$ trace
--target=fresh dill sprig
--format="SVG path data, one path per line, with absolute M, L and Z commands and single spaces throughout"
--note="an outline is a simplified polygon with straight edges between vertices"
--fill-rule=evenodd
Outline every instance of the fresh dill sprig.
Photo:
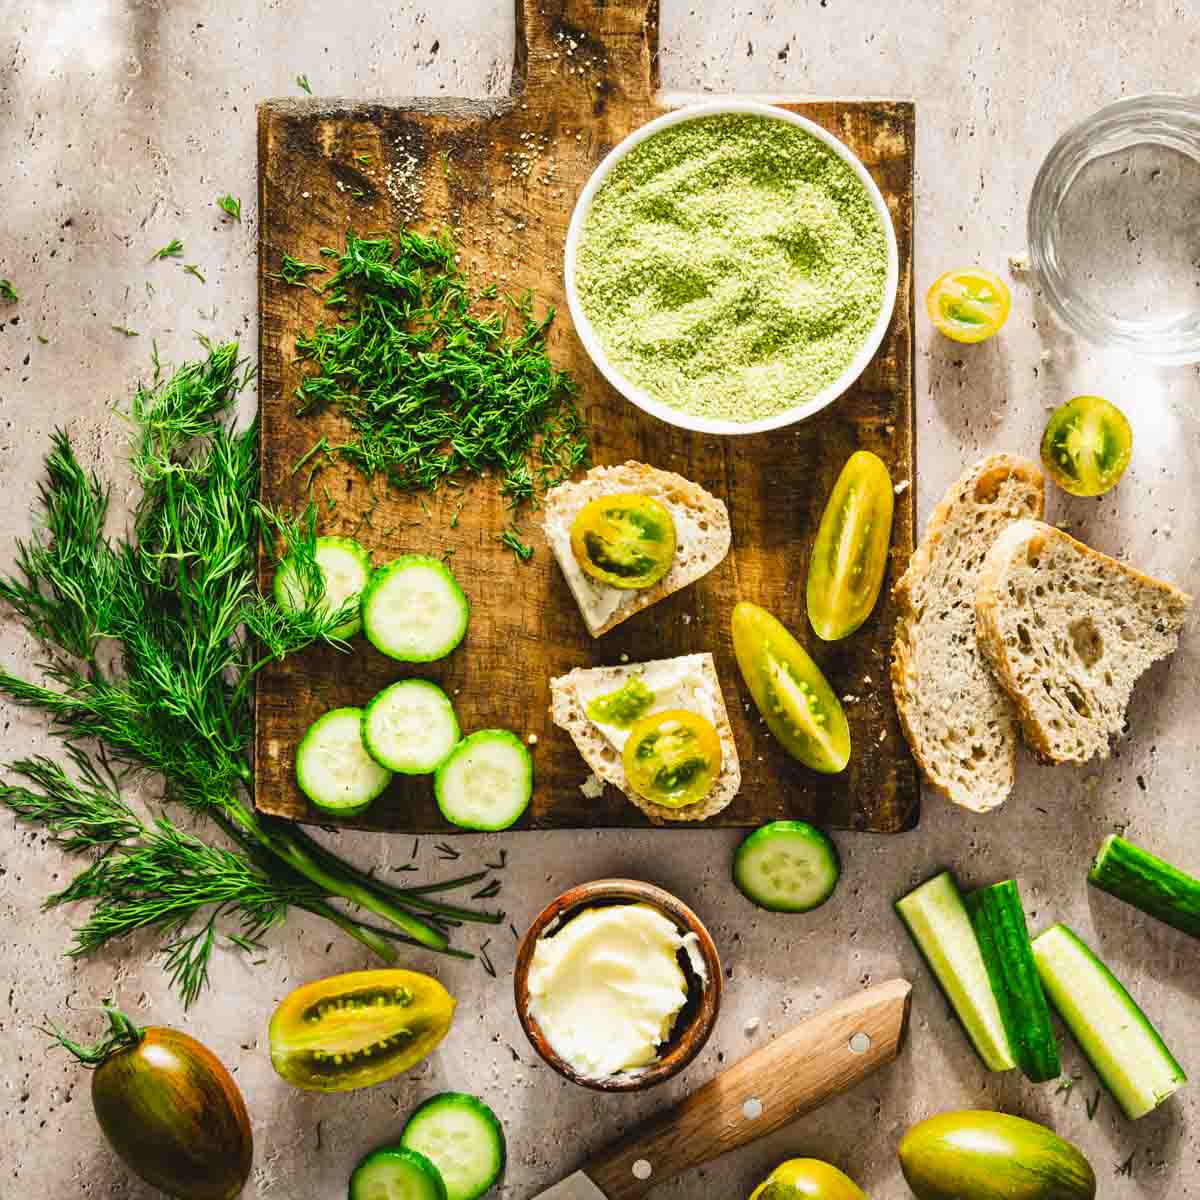
M 168 243 L 156 251 L 151 257 L 150 261 L 163 260 L 170 258 L 177 258 L 182 256 L 184 249 L 182 241 L 176 238 L 172 238 Z
M 306 263 L 285 252 L 282 256 L 279 271 L 270 276 L 276 278 L 289 285 L 307 287 L 315 292 L 319 290 L 307 281 L 307 275 L 327 272 L 327 268 L 323 265 Z
M 526 562 L 534 555 L 534 547 L 523 541 L 516 526 L 511 524 L 500 533 L 494 535 L 495 539 L 512 551 L 516 560 L 520 562 Z
M 15 303 L 20 299 L 12 281 L 6 278 L 0 278 L 0 298 L 8 302 Z
M 356 163 L 361 166 L 369 166 L 371 162 L 371 157 L 366 154 L 356 154 L 354 157 Z
M 47 649 L 44 681 L 36 682 L 0 670 L 0 690 L 10 701 L 45 712 L 74 762 L 74 780 L 49 759 L 27 758 L 10 767 L 22 781 L 0 787 L 0 800 L 21 820 L 40 825 L 66 850 L 95 852 L 99 857 L 49 902 L 85 900 L 93 905 L 70 952 L 84 954 L 143 928 L 161 932 L 167 970 L 188 1003 L 204 984 L 214 947 L 222 940 L 246 950 L 291 907 L 302 907 L 331 922 L 388 962 L 398 941 L 463 956 L 447 945 L 445 923 L 499 918 L 428 898 L 458 881 L 408 891 L 386 887 L 361 875 L 295 828 L 258 816 L 253 807 L 249 753 L 253 730 L 253 682 L 265 663 L 318 640 L 333 641 L 346 613 L 325 611 L 314 588 L 316 527 L 313 505 L 297 519 L 272 517 L 246 501 L 258 493 L 258 428 L 229 429 L 226 422 L 238 390 L 248 379 L 232 344 L 208 347 L 207 358 L 164 375 L 155 351 L 153 381 L 136 389 L 127 417 L 134 429 L 130 463 L 143 492 L 129 537 L 111 538 L 105 532 L 110 494 L 96 474 L 83 469 L 65 432 L 53 436 L 35 533 L 17 546 L 16 573 L 0 577 L 0 597 Z M 107 763 L 162 776 L 167 798 L 212 821 L 233 846 L 213 846 L 161 819 L 146 827 L 120 799 L 114 772 L 103 774 L 75 749 L 85 739 L 100 743 Z M 256 556 L 261 540 L 277 540 L 300 567 L 304 603 L 285 611 L 257 591 Z M 333 907 L 342 900 L 380 927 Z
M 191 275 L 200 280 L 201 283 L 207 283 L 206 278 L 196 264 L 184 264 L 182 270 L 187 274 Z
M 308 95 L 312 95 L 312 90 L 306 74 L 297 74 L 295 81 L 297 85 Z
M 567 374 L 553 367 L 544 347 L 554 310 L 536 318 L 531 295 L 508 297 L 488 312 L 479 303 L 496 298 L 495 287 L 473 293 L 449 237 L 430 237 L 404 230 L 393 237 L 362 238 L 348 233 L 344 252 L 323 248 L 322 255 L 337 259 L 337 272 L 321 291 L 338 318 L 296 338 L 297 357 L 309 368 L 295 392 L 300 414 L 333 407 L 349 422 L 353 434 L 330 451 L 371 478 L 381 474 L 398 490 L 423 493 L 470 476 L 496 475 L 513 509 L 528 504 L 590 462 L 587 431 L 573 400 L 574 385 Z
M 50 344 L 48 338 L 40 334 L 36 335 L 38 341 L 40 345 L 45 346 Z
M 241 203 L 240 198 L 236 198 L 229 193 L 218 198 L 215 202 L 220 209 L 236 222 L 241 223 Z
M 123 325 L 113 324 L 110 328 L 128 338 L 135 338 L 140 336 L 139 332 Z

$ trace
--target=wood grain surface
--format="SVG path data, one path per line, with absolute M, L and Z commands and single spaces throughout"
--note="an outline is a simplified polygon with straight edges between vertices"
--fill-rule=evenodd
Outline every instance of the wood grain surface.
M 447 661 L 411 672 L 358 641 L 350 655 L 319 647 L 272 666 L 259 676 L 255 767 L 257 804 L 265 813 L 325 822 L 294 783 L 293 752 L 306 727 L 329 707 L 362 704 L 390 681 L 414 673 L 437 679 L 454 700 L 464 731 L 500 726 L 534 738 L 534 801 L 518 828 L 647 826 L 646 819 L 614 789 L 593 800 L 579 790 L 588 773 L 569 738 L 548 720 L 548 679 L 572 668 L 711 651 L 716 659 L 743 767 L 742 794 L 709 824 L 744 827 L 783 817 L 882 833 L 912 828 L 918 819 L 919 785 L 892 703 L 886 666 L 896 609 L 886 594 L 866 626 L 842 644 L 821 645 L 807 627 L 803 596 L 808 554 L 825 500 L 846 458 L 862 447 L 879 453 L 902 488 L 897 503 L 887 589 L 903 569 L 913 548 L 914 498 L 912 263 L 914 106 L 904 101 L 799 100 L 785 96 L 761 97 L 818 121 L 850 146 L 872 173 L 890 207 L 900 249 L 900 284 L 893 323 L 876 358 L 844 398 L 803 424 L 762 436 L 719 438 L 682 432 L 646 416 L 613 391 L 591 364 L 571 327 L 562 284 L 562 249 L 572 207 L 590 172 L 614 144 L 654 115 L 699 98 L 659 93 L 657 85 L 657 6 L 651 0 L 518 0 L 514 93 L 505 99 L 271 100 L 259 107 L 261 500 L 285 509 L 320 500 L 324 533 L 357 535 L 382 562 L 404 552 L 453 553 L 452 565 L 473 607 L 468 637 Z M 498 488 L 486 479 L 470 484 L 457 526 L 450 524 L 463 492 L 423 497 L 398 494 L 344 466 L 326 467 L 313 477 L 295 465 L 323 434 L 333 442 L 346 431 L 337 415 L 295 416 L 295 335 L 328 316 L 318 295 L 275 279 L 283 252 L 312 263 L 323 246 L 341 248 L 347 229 L 365 235 L 404 226 L 451 228 L 474 283 L 533 293 L 558 311 L 548 343 L 551 357 L 575 376 L 599 465 L 635 459 L 685 475 L 726 500 L 733 520 L 733 551 L 716 572 L 592 641 L 533 516 L 523 522 L 535 556 L 523 565 L 493 539 L 508 519 Z M 855 745 L 851 765 L 840 777 L 818 776 L 786 757 L 753 713 L 732 654 L 728 616 L 739 597 L 769 608 L 805 642 L 845 702 Z M 452 831 L 437 812 L 428 778 L 397 780 L 377 803 L 347 824 L 396 831 Z M 272 566 L 264 557 L 261 581 L 269 586 Z
M 661 1182 L 768 1134 L 823 1104 L 896 1058 L 906 1030 L 912 986 L 901 978 L 875 985 L 820 1012 L 709 1081 L 674 1108 L 638 1126 L 635 1132 L 586 1163 L 583 1169 L 609 1200 L 638 1200 Z

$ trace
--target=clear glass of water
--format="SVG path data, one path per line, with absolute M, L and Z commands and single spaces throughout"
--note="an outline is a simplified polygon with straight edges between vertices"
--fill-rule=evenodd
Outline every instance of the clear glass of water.
M 1163 364 L 1200 362 L 1200 100 L 1170 94 L 1150 94 L 1120 100 L 1075 126 L 1060 138 L 1037 174 L 1028 212 L 1028 249 L 1049 306 L 1067 326 L 1097 344 L 1127 350 Z

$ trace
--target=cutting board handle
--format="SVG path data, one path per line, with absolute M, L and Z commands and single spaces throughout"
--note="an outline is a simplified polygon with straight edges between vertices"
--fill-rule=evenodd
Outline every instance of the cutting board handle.
M 516 0 L 516 36 L 512 92 L 536 102 L 539 92 L 553 94 L 556 108 L 561 116 L 565 90 L 581 110 L 595 118 L 602 118 L 614 93 L 619 91 L 628 103 L 646 107 L 658 89 L 658 0 Z
M 843 1091 L 879 1067 L 895 1059 L 906 1029 L 912 986 L 901 978 L 874 986 L 820 1012 L 720 1074 L 676 1106 L 587 1162 L 583 1169 L 609 1200 L 639 1200 L 658 1183 L 772 1132 Z

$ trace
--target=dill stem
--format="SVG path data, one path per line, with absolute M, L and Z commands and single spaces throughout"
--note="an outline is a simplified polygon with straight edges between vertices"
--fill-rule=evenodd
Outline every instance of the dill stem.
M 323 901 L 304 901 L 300 906 L 306 910 L 329 921 L 390 965 L 397 961 L 397 953 L 392 943 L 384 933 L 360 924 Z

